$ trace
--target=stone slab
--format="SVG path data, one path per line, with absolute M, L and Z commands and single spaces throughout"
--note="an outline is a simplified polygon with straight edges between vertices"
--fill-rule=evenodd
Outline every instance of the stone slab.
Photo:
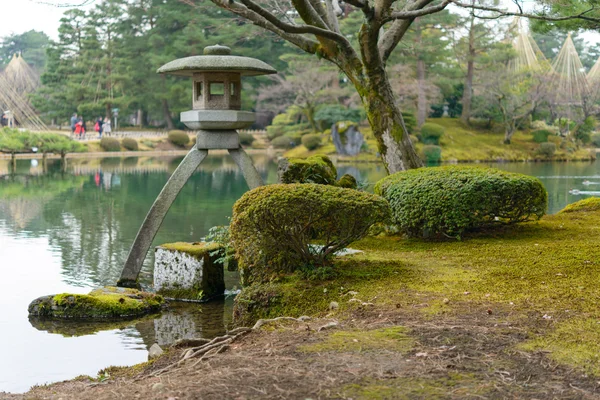
M 180 113 L 181 121 L 189 128 L 195 130 L 199 129 L 214 130 L 227 130 L 247 128 L 253 124 L 255 120 L 255 113 L 247 111 L 231 110 L 190 110 Z
M 196 148 L 205 150 L 216 149 L 237 149 L 240 147 L 239 136 L 236 131 L 215 131 L 211 132 L 203 131 L 199 131 L 196 140 Z

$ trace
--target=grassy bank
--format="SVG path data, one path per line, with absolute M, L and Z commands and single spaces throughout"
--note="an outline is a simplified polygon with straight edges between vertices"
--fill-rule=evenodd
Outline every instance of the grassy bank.
M 600 311 L 598 240 L 600 233 L 600 201 L 595 199 L 569 206 L 566 212 L 544 217 L 540 221 L 470 235 L 461 241 L 434 242 L 390 236 L 370 237 L 351 246 L 364 252 L 337 259 L 330 279 L 323 281 L 307 281 L 294 274 L 271 286 L 276 296 L 271 298 L 270 316 L 312 316 L 314 320 L 304 323 L 276 323 L 237 342 L 215 359 L 188 363 L 165 376 L 152 376 L 153 372 L 180 357 L 181 350 L 173 350 L 153 364 L 136 368 L 112 369 L 108 380 L 104 371 L 101 384 L 88 378 L 36 389 L 24 398 L 109 398 L 113 396 L 152 398 L 220 398 L 225 391 L 235 398 L 350 398 L 355 399 L 428 398 L 594 398 L 599 395 Z
M 571 152 L 559 147 L 560 141 L 558 137 L 549 139 L 557 141 L 557 150 L 554 156 L 549 159 L 538 154 L 539 143 L 535 143 L 532 136 L 529 132 L 519 131 L 514 135 L 510 145 L 504 145 L 504 133 L 464 125 L 458 119 L 442 118 L 428 120 L 428 121 L 443 126 L 445 130 L 440 142 L 442 150 L 442 162 L 470 162 L 479 161 L 484 162 L 507 161 L 585 161 L 595 159 L 595 148 L 581 148 Z M 368 151 L 356 157 L 339 157 L 338 161 L 359 162 L 379 162 L 380 160 L 377 156 L 377 147 L 369 128 L 360 128 L 367 138 Z M 316 150 L 309 151 L 302 145 L 288 151 L 285 155 L 291 157 L 305 157 L 317 154 L 335 155 L 335 148 L 330 138 L 322 147 Z M 422 155 L 423 144 L 418 141 L 415 145 L 418 153 Z

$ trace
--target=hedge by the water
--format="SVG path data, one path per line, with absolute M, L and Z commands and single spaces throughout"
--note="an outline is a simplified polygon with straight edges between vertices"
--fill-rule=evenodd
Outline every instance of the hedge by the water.
M 375 185 L 375 192 L 388 200 L 391 206 L 393 223 L 402 231 L 410 236 L 423 237 L 449 236 L 458 237 L 468 230 L 496 224 L 521 222 L 542 217 L 547 210 L 547 193 L 539 178 L 487 168 L 456 166 L 445 166 L 432 168 L 423 168 L 396 173 L 381 180 Z
M 170 131 L 168 134 L 168 141 L 177 146 L 181 147 L 185 147 L 190 141 L 190 139 L 188 135 L 185 131 L 173 130 L 175 131 Z
M 317 268 L 327 264 L 333 257 L 335 252 L 364 237 L 372 224 L 388 221 L 390 214 L 389 204 L 382 198 L 372 194 L 328 185 L 310 184 L 277 184 L 259 187 L 246 193 L 234 205 L 230 230 L 232 242 L 236 252 L 244 284 L 268 281 L 279 273 L 291 272 L 304 268 Z M 326 244 L 315 248 L 314 242 Z

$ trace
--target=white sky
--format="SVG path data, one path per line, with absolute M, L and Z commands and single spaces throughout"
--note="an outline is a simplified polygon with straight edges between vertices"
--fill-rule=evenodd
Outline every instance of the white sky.
M 86 0 L 0 0 L 0 38 L 14 33 L 19 34 L 33 29 L 44 32 L 53 39 L 58 39 L 58 28 L 64 12 L 70 8 L 66 7 L 59 7 L 56 5 L 65 4 L 82 4 Z M 88 9 L 94 6 L 95 1 L 91 1 L 92 5 L 83 6 L 84 9 Z
M 15 33 L 19 34 L 33 29 L 44 32 L 52 39 L 58 39 L 58 28 L 63 13 L 70 8 L 63 5 L 76 5 L 86 3 L 90 3 L 78 8 L 89 9 L 94 7 L 95 3 L 100 2 L 100 0 L 0 0 L 0 38 Z M 600 34 L 595 32 L 590 32 L 583 35 L 585 39 L 589 42 L 595 43 L 600 42 Z M 525 4 L 526 8 L 530 8 L 536 1 L 529 0 L 525 0 Z M 505 5 L 509 6 L 510 2 L 506 0 L 501 0 Z

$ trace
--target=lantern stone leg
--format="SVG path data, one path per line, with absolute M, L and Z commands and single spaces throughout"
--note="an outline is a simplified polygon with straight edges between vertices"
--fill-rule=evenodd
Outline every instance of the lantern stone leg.
M 253 189 L 264 185 L 262 178 L 256 169 L 251 159 L 241 146 L 237 149 L 228 149 L 229 153 L 238 166 L 242 172 L 244 178 L 250 189 Z
M 138 277 L 143 265 L 144 260 L 155 236 L 172 204 L 188 180 L 208 154 L 208 150 L 200 150 L 194 147 L 186 156 L 177 168 L 164 187 L 153 204 L 144 221 L 136 237 L 124 266 L 121 276 L 116 286 L 139 288 Z

